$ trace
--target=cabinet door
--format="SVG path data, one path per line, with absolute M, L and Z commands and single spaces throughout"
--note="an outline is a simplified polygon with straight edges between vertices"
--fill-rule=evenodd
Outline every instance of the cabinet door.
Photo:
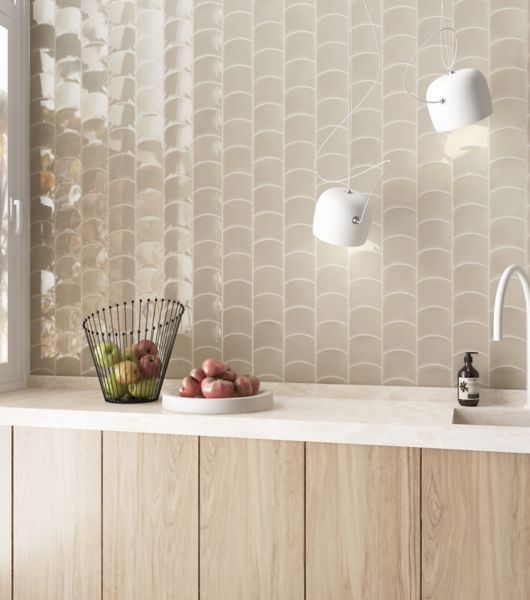
M 153 599 L 197 600 L 198 590 L 198 438 L 169 435 L 105 432 L 103 439 L 103 578 L 104 600 L 141 600 Z
M 11 459 L 11 427 L 4 426 L 0 426 L 0 598 L 4 599 L 11 598 L 11 569 L 12 565 L 11 558 L 11 492 L 12 488 L 11 481 L 12 472 Z
M 435 600 L 459 599 L 466 600 L 528 600 L 530 596 L 530 471 L 530 456 L 500 453 L 424 450 L 422 462 L 422 515 L 423 523 L 422 538 L 423 598 Z
M 323 444 L 307 444 L 306 488 L 307 492 L 307 538 L 307 600 L 383 600 L 418 599 L 420 592 L 420 514 L 419 504 L 420 482 L 420 451 L 416 449 Z
M 202 438 L 200 458 L 200 588 L 202 600 L 295 600 L 304 598 L 304 443 L 251 440 Z
M 101 432 L 62 430 L 14 427 L 14 600 L 56 600 L 60 599 L 85 600 L 97 600 L 101 595 Z

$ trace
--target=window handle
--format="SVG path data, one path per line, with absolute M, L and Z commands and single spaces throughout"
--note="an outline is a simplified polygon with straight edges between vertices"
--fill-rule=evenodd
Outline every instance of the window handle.
M 20 199 L 17 199 L 10 197 L 10 202 L 9 211 L 10 221 L 15 223 L 15 229 L 14 231 L 15 235 L 19 235 L 21 231 L 21 203 Z

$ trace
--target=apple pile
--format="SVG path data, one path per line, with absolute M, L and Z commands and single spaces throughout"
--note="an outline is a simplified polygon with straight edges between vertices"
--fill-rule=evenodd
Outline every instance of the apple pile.
M 160 374 L 162 365 L 158 353 L 158 348 L 154 342 L 146 339 L 128 346 L 121 352 L 117 344 L 111 341 L 102 342 L 96 346 L 94 354 L 97 365 L 104 370 L 111 369 L 103 381 L 103 389 L 108 396 L 117 399 L 129 394 L 137 398 L 148 398 L 156 392 L 157 378 Z
M 185 397 L 225 398 L 251 396 L 257 394 L 260 388 L 260 382 L 258 378 L 250 375 L 239 375 L 228 365 L 219 360 L 212 358 L 207 358 L 203 363 L 201 368 L 195 368 L 191 370 L 190 375 L 184 378 L 179 391 L 179 395 Z

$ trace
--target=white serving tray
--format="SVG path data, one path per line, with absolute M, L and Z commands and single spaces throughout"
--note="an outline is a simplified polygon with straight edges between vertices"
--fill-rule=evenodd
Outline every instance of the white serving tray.
M 261 390 L 257 395 L 244 397 L 238 397 L 219 399 L 221 398 L 201 398 L 203 397 L 192 398 L 182 397 L 178 395 L 163 394 L 162 399 L 163 408 L 175 412 L 193 414 L 224 414 L 245 413 L 263 411 L 272 408 L 273 404 L 273 395 L 272 391 L 266 390 Z

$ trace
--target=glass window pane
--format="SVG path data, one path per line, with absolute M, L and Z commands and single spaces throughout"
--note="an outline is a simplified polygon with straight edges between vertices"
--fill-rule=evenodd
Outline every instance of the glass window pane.
M 8 227 L 9 223 L 8 168 L 8 29 L 0 25 L 0 363 L 6 363 L 8 359 Z

